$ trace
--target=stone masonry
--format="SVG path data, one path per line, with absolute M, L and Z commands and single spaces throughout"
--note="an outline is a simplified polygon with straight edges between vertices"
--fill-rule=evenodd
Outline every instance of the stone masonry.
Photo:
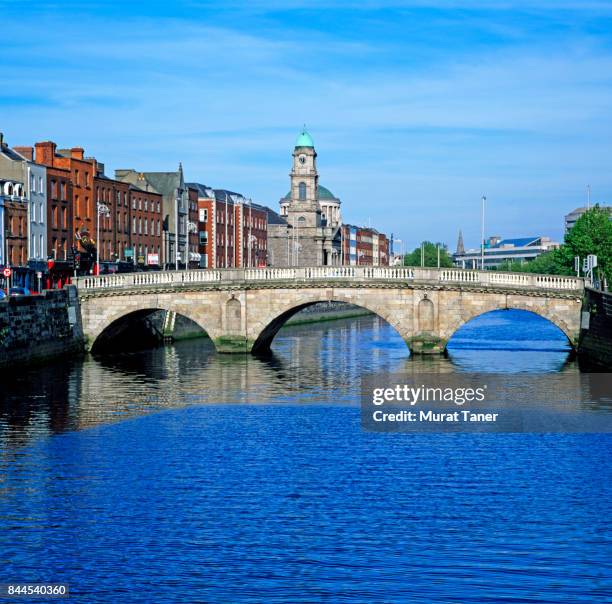
M 283 324 L 298 311 L 317 302 L 338 301 L 362 307 L 380 316 L 398 331 L 413 353 L 443 353 L 449 339 L 464 323 L 481 314 L 498 309 L 519 309 L 533 312 L 549 320 L 560 328 L 574 347 L 579 336 L 582 291 L 560 291 L 466 284 L 363 282 L 350 283 L 328 280 L 289 284 L 271 281 L 225 284 L 207 283 L 164 286 L 156 285 L 94 291 L 80 290 L 83 327 L 90 348 L 109 325 L 131 313 L 147 309 L 169 310 L 188 317 L 204 329 L 212 339 L 220 352 L 260 352 L 268 350 L 274 337 Z

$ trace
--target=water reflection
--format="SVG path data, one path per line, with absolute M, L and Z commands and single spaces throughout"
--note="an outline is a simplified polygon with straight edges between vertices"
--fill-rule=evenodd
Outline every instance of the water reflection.
M 22 371 L 4 380 L 0 398 L 0 444 L 4 447 L 25 443 L 33 436 L 79 429 L 165 408 L 214 403 L 275 403 L 356 404 L 361 375 L 385 372 L 426 373 L 465 371 L 519 372 L 530 371 L 553 371 L 578 372 L 576 364 L 570 361 L 564 336 L 548 323 L 529 313 L 492 313 L 477 319 L 464 327 L 450 343 L 448 359 L 440 356 L 410 358 L 407 347 L 394 329 L 377 317 L 371 316 L 318 324 L 288 327 L 281 330 L 273 343 L 273 354 L 268 357 L 217 355 L 209 339 L 193 340 L 147 351 L 86 358 Z

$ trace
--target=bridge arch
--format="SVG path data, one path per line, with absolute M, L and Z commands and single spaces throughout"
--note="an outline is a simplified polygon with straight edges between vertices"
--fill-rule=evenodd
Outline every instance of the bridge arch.
M 212 323 L 205 321 L 201 315 L 195 312 L 187 306 L 182 304 L 153 304 L 146 301 L 139 301 L 132 298 L 120 308 L 114 309 L 110 312 L 105 312 L 95 324 L 95 328 L 91 330 L 87 333 L 88 341 L 88 349 L 93 352 L 100 348 L 101 340 L 106 336 L 110 336 L 109 331 L 118 326 L 121 322 L 130 318 L 139 319 L 145 319 L 157 311 L 162 311 L 173 312 L 178 316 L 182 316 L 188 319 L 197 325 L 203 332 L 212 337 L 211 332 L 214 328 Z
M 500 305 L 493 304 L 490 308 L 469 312 L 464 314 L 458 319 L 450 323 L 448 327 L 442 331 L 441 336 L 447 343 L 458 330 L 471 321 L 476 318 L 497 310 L 518 310 L 534 314 L 548 321 L 557 327 L 566 337 L 572 348 L 575 348 L 577 344 L 577 335 L 563 318 L 559 316 L 545 305 L 540 307 L 536 307 L 529 303 L 512 302 L 512 304 Z
M 257 322 L 256 331 L 251 332 L 251 337 L 253 344 L 251 349 L 253 353 L 265 353 L 269 351 L 273 340 L 276 335 L 289 319 L 302 310 L 317 303 L 326 302 L 341 302 L 353 305 L 371 312 L 381 318 L 394 328 L 408 345 L 411 334 L 405 321 L 401 321 L 395 318 L 387 307 L 369 298 L 367 293 L 359 295 L 356 291 L 349 293 L 338 291 L 331 293 L 317 290 L 304 292 L 296 299 L 275 306 L 273 310 L 269 312 Z

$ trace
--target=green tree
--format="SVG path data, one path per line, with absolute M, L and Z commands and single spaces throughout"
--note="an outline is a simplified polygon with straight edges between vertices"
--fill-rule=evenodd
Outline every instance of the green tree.
M 597 256 L 598 266 L 597 270 L 600 280 L 603 276 L 608 283 L 612 282 L 612 215 L 608 209 L 596 206 L 586 212 L 579 218 L 574 226 L 565 236 L 565 242 L 561 249 L 564 254 L 566 264 L 573 268 L 574 257 L 579 255 L 582 261 L 589 253 Z
M 438 245 L 440 250 L 440 267 L 451 267 L 454 265 L 445 245 L 441 243 L 436 243 L 425 241 L 421 244 L 424 246 L 424 267 L 437 267 L 437 263 Z M 421 267 L 421 245 L 412 252 L 404 256 L 404 265 Z
M 501 265 L 498 270 L 516 272 L 526 272 L 546 274 L 573 275 L 573 258 L 570 265 L 567 261 L 567 253 L 561 248 L 551 250 L 542 254 L 533 260 L 526 262 L 508 262 Z
M 612 215 L 609 210 L 596 206 L 583 214 L 577 221 L 575 225 L 565 236 L 564 244 L 557 249 L 551 250 L 526 263 L 513 262 L 502 265 L 499 270 L 508 271 L 569 275 L 575 274 L 574 267 L 574 257 L 579 256 L 582 262 L 590 253 L 598 256 L 598 275 L 600 280 L 605 277 L 606 283 L 610 283 L 612 279 L 612 223 L 610 219 Z

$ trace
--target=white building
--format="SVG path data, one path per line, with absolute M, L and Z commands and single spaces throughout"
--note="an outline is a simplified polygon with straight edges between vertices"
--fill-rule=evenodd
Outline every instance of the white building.
M 0 177 L 19 181 L 24 183 L 26 196 L 28 203 L 28 266 L 34 270 L 41 271 L 46 271 L 47 249 L 47 194 L 46 167 L 38 164 L 9 147 L 3 140 L 3 136 L 0 132 Z

